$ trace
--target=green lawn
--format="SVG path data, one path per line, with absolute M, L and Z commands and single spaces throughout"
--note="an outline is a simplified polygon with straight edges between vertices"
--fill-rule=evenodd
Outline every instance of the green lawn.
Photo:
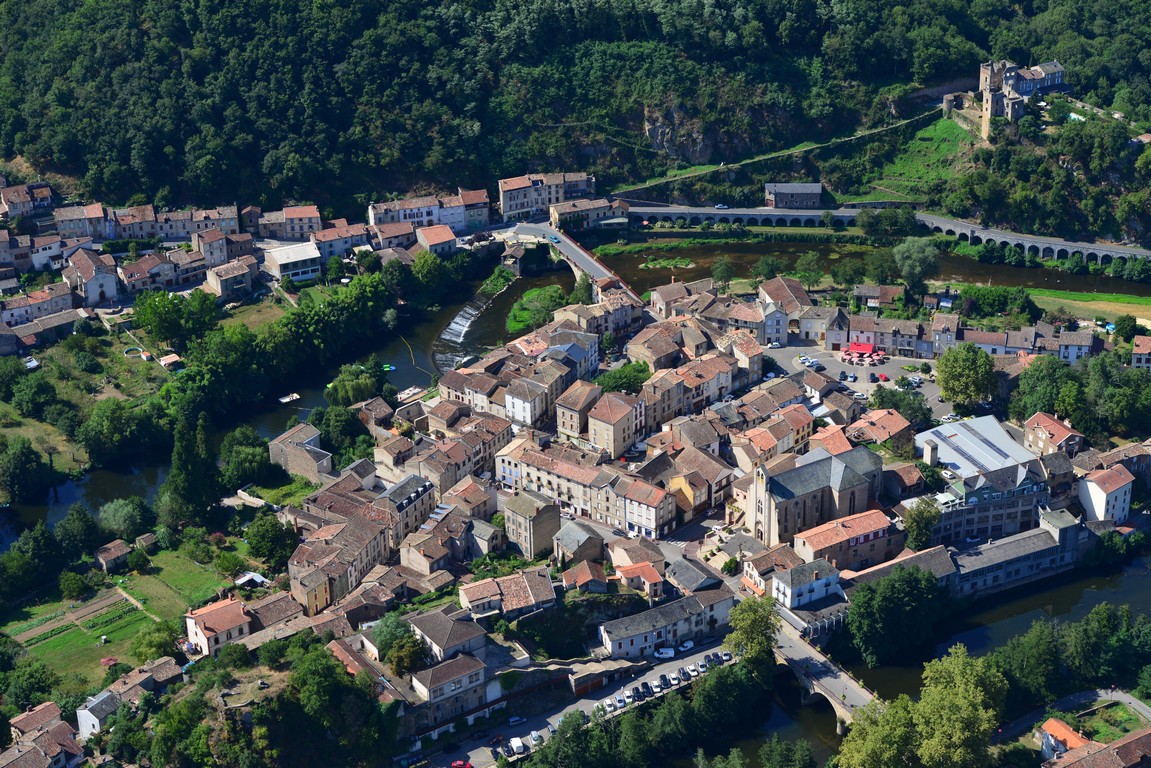
M 253 330 L 262 326 L 270 324 L 286 313 L 284 306 L 275 302 L 270 294 L 257 303 L 244 305 L 228 312 L 221 324 L 223 326 L 242 324 Z
M 163 551 L 152 556 L 154 571 L 153 577 L 159 580 L 169 587 L 182 598 L 188 606 L 198 606 L 214 596 L 218 589 L 229 584 L 229 581 L 219 575 L 214 569 L 199 564 L 177 552 Z
M 39 595 L 34 601 L 29 601 L 21 605 L 6 607 L 0 617 L 0 631 L 9 636 L 13 636 L 30 630 L 61 616 L 71 603 L 63 600 L 57 587 L 53 586 Z
M 974 137 L 956 122 L 948 118 L 941 118 L 917 132 L 905 146 L 902 152 L 884 167 L 879 178 L 871 183 L 872 191 L 860 199 L 889 199 L 893 197 L 914 200 L 924 200 L 924 187 L 933 182 L 945 180 L 955 175 L 957 165 L 961 165 L 975 143 Z
M 136 573 L 124 577 L 120 586 L 142 604 L 146 610 L 163 620 L 179 619 L 190 607 L 188 601 L 177 591 L 155 575 L 140 576 Z
M 289 505 L 299 507 L 302 503 L 303 499 L 315 491 L 319 487 L 300 476 L 293 476 L 289 482 L 276 487 L 254 486 L 248 489 L 251 494 L 263 499 L 268 502 L 277 506 Z
M 60 674 L 78 673 L 94 684 L 102 679 L 104 671 L 100 659 L 111 656 L 128 663 L 136 661 L 129 655 L 132 639 L 153 620 L 137 609 L 125 615 L 116 622 L 90 631 L 77 627 L 35 645 L 28 651 Z M 107 636 L 107 644 L 100 645 L 100 636 Z

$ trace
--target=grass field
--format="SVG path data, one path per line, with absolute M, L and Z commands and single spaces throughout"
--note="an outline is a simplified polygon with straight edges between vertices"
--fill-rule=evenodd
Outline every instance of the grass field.
M 289 505 L 298 506 L 302 503 L 303 499 L 319 487 L 299 476 L 293 476 L 290 481 L 282 485 L 273 487 L 257 486 L 248 489 L 250 493 L 272 504 L 279 506 Z
M 153 621 L 138 609 L 125 614 L 113 623 L 90 630 L 78 626 L 35 645 L 29 651 L 60 674 L 79 673 L 91 683 L 100 682 L 104 672 L 100 660 L 110 656 L 131 664 L 136 661 L 130 656 L 131 641 L 141 630 Z M 109 639 L 106 644 L 100 644 L 101 635 Z
M 190 606 L 197 606 L 214 596 L 217 590 L 229 583 L 213 569 L 199 564 L 177 552 L 163 551 L 152 556 L 154 571 L 148 578 L 155 578 L 167 586 Z M 161 593 L 158 588 L 152 592 L 157 596 Z
M 270 295 L 260 302 L 253 304 L 246 304 L 236 309 L 229 311 L 226 318 L 222 321 L 221 326 L 242 324 L 253 330 L 271 323 L 286 313 L 282 305 L 275 303 Z
M 185 613 L 189 607 L 188 601 L 177 591 L 155 575 L 142 576 L 135 574 L 123 577 L 120 586 L 143 605 L 146 610 L 163 620 L 177 619 Z
M 907 144 L 902 152 L 883 168 L 879 179 L 871 183 L 872 192 L 860 199 L 885 199 L 893 196 L 916 200 L 924 200 L 924 187 L 931 183 L 949 178 L 955 174 L 957 165 L 961 165 L 976 141 L 965 129 L 949 118 L 941 118 L 917 132 Z

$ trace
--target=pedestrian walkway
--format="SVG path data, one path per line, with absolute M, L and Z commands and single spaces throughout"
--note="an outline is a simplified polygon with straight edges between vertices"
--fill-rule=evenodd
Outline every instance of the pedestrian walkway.
M 1048 712 L 1053 709 L 1065 711 L 1081 711 L 1089 708 L 1097 702 L 1115 701 L 1123 703 L 1151 724 L 1151 707 L 1132 695 L 1122 690 L 1097 689 L 1078 692 L 1064 697 L 1043 708 L 1034 710 L 1000 728 L 996 736 L 996 743 L 1003 743 L 1013 741 L 1035 727 L 1040 721 L 1045 719 Z

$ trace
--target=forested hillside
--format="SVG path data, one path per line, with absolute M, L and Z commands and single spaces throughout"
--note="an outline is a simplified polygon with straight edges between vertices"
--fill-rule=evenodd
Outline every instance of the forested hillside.
M 76 175 L 88 194 L 116 202 L 140 193 L 163 204 L 236 200 L 273 204 L 284 198 L 310 199 L 341 208 L 390 192 L 457 183 L 479 186 L 523 169 L 582 168 L 609 181 L 642 177 L 681 163 L 726 160 L 896 118 L 896 99 L 912 82 L 931 83 L 973 73 L 980 60 L 994 54 L 1027 63 L 1058 57 L 1080 94 L 1145 118 L 1151 116 L 1151 4 L 1138 0 L 701 0 L 441 0 L 427 3 L 380 0 L 0 0 L 0 156 L 22 155 L 38 168 Z

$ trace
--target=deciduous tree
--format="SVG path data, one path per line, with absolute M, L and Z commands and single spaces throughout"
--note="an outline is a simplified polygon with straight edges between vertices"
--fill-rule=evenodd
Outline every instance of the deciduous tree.
M 949 401 L 962 404 L 969 404 L 990 399 L 996 388 L 996 379 L 993 361 L 988 353 L 973 343 L 965 342 L 946 350 L 940 357 L 937 364 L 937 380 L 940 386 L 942 396 Z

